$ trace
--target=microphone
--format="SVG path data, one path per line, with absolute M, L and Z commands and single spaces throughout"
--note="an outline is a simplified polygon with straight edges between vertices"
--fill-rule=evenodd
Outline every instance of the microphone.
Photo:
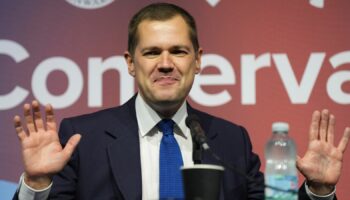
M 240 169 L 234 165 L 231 165 L 222 160 L 217 154 L 212 151 L 206 141 L 206 138 L 205 133 L 201 126 L 199 122 L 199 117 L 196 115 L 191 114 L 187 117 L 185 121 L 187 127 L 190 129 L 192 137 L 195 143 L 203 148 L 204 150 L 209 152 L 211 156 L 215 158 L 218 161 L 226 168 L 234 172 L 235 173 L 239 174 L 249 181 L 255 183 L 255 180 L 244 172 L 244 170 Z M 291 190 L 287 190 L 277 187 L 264 184 L 265 187 L 268 188 L 278 191 L 284 192 L 287 193 L 297 193 L 297 191 Z
M 210 148 L 208 144 L 206 142 L 206 137 L 204 131 L 201 127 L 200 122 L 199 124 L 199 119 L 197 115 L 189 115 L 186 119 L 185 121 L 186 125 L 190 129 L 192 137 L 195 143 L 203 147 L 204 150 L 208 150 Z
M 206 138 L 205 133 L 200 124 L 198 116 L 192 114 L 187 117 L 185 122 L 188 128 L 189 127 L 190 128 L 192 137 L 195 143 L 201 146 L 204 150 L 209 152 L 212 157 L 221 163 L 224 167 L 237 173 L 241 175 L 246 178 L 246 179 L 254 182 L 255 181 L 244 172 L 236 167 L 237 166 L 232 166 L 223 161 L 219 156 L 212 151 L 206 141 Z

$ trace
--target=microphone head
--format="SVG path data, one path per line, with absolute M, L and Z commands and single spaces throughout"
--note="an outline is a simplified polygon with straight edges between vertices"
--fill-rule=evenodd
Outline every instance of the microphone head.
M 199 117 L 196 115 L 189 115 L 186 119 L 185 124 L 186 122 L 187 127 L 191 130 L 191 134 L 195 141 L 199 143 L 199 144 L 203 144 L 205 142 L 206 138 L 204 131 L 201 126 L 199 122 Z
M 199 117 L 197 115 L 191 114 L 192 115 L 188 115 L 185 121 L 186 126 L 190 128 L 194 122 L 199 123 Z

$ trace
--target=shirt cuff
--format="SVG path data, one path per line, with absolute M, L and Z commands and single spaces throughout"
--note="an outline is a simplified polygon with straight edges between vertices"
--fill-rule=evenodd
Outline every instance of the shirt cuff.
M 20 180 L 18 191 L 18 199 L 21 200 L 43 200 L 48 199 L 49 194 L 52 186 L 52 181 L 51 183 L 48 187 L 43 189 L 39 190 L 34 189 L 27 185 L 24 180 L 24 174 L 22 174 Z
M 312 200 L 333 200 L 335 195 L 336 189 L 335 187 L 334 189 L 330 194 L 326 195 L 317 195 L 311 192 L 311 190 L 309 190 L 308 186 L 305 180 L 305 185 L 304 185 L 306 192 L 306 193 L 309 197 Z

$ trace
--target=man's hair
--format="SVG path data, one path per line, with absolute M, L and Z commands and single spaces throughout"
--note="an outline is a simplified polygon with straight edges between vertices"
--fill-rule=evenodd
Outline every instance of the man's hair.
M 194 18 L 185 10 L 182 8 L 173 4 L 165 3 L 155 3 L 147 6 L 143 8 L 134 15 L 129 23 L 128 32 L 128 49 L 129 53 L 133 56 L 135 52 L 135 49 L 139 41 L 138 27 L 141 22 L 145 20 L 150 20 L 163 21 L 168 20 L 178 15 L 182 17 L 185 21 L 189 29 L 189 36 L 191 41 L 194 48 L 195 53 L 197 54 L 199 48 L 199 44 L 198 39 L 196 26 Z

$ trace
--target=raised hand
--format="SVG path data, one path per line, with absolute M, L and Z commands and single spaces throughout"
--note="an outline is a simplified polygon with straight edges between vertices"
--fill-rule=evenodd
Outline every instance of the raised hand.
M 300 172 L 306 177 L 309 188 L 313 193 L 321 195 L 329 194 L 334 188 L 340 177 L 342 165 L 343 156 L 349 140 L 350 134 L 350 128 L 348 127 L 344 130 L 344 134 L 339 143 L 338 146 L 334 146 L 334 135 L 335 117 L 330 114 L 328 110 L 323 110 L 322 112 L 316 111 L 313 113 L 309 135 L 309 143 L 307 151 L 303 158 L 298 157 L 297 162 L 297 166 Z
M 14 125 L 21 144 L 25 175 L 25 179 L 26 184 L 35 189 L 42 189 L 46 187 L 51 183 L 53 175 L 62 170 L 65 165 L 68 161 L 80 140 L 81 136 L 78 134 L 73 135 L 69 140 L 63 149 L 61 145 L 58 136 L 56 123 L 54 117 L 52 105 L 47 105 L 45 108 L 46 123 L 42 118 L 38 101 L 33 101 L 32 104 L 25 104 L 23 109 L 24 111 L 24 119 L 26 126 L 26 128 L 22 125 L 20 116 L 14 116 Z

